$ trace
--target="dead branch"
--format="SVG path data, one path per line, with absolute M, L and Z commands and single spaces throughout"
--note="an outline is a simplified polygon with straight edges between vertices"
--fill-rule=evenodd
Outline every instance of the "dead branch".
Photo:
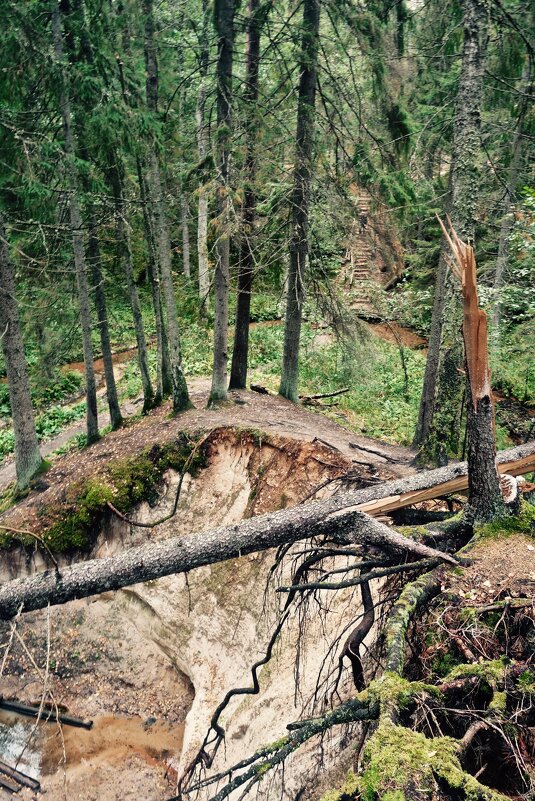
M 336 391 L 316 394 L 310 395 L 303 395 L 299 396 L 300 401 L 301 399 L 302 404 L 306 405 L 313 401 L 322 399 L 327 398 L 335 397 L 350 392 L 350 387 L 346 387 Z
M 377 719 L 380 705 L 376 702 L 368 702 L 353 698 L 323 716 L 306 721 L 302 727 L 289 733 L 285 738 L 259 750 L 253 756 L 224 772 L 212 776 L 187 789 L 189 794 L 227 778 L 228 782 L 217 794 L 212 797 L 212 801 L 222 801 L 239 787 L 250 782 L 254 785 L 269 770 L 283 763 L 290 755 L 311 738 L 326 731 L 334 726 L 360 721 Z M 168 801 L 182 801 L 184 794 L 180 793 Z M 247 767 L 245 771 L 231 778 L 242 766 Z
M 278 587 L 275 591 L 279 593 L 288 592 L 303 592 L 309 590 L 338 590 L 356 586 L 362 585 L 372 580 L 407 571 L 432 568 L 438 566 L 440 560 L 434 559 L 428 559 L 415 562 L 398 565 L 390 566 L 361 575 L 355 578 L 339 582 L 322 582 L 322 581 Z

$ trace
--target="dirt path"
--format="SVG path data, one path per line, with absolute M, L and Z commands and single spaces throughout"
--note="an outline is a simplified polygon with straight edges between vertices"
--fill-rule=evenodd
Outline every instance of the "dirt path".
M 195 379 L 190 385 L 193 408 L 175 417 L 170 416 L 170 402 L 141 418 L 134 420 L 118 431 L 109 433 L 98 442 L 80 452 L 76 451 L 58 458 L 43 478 L 38 489 L 31 492 L 25 499 L 2 515 L 2 521 L 17 528 L 27 527 L 41 505 L 58 500 L 66 486 L 90 476 L 95 477 L 111 459 L 130 457 L 150 446 L 171 441 L 184 431 L 199 432 L 221 427 L 251 428 L 262 434 L 287 437 L 306 442 L 319 441 L 355 465 L 355 469 L 362 477 L 385 480 L 409 474 L 415 469 L 410 464 L 413 454 L 409 449 L 384 443 L 365 437 L 356 435 L 324 416 L 292 403 L 278 396 L 260 394 L 249 391 L 230 392 L 230 402 L 216 409 L 206 409 L 210 385 L 210 379 Z M 81 428 L 73 428 L 46 444 L 50 452 Z M 0 472 L 0 482 L 6 482 L 6 468 Z

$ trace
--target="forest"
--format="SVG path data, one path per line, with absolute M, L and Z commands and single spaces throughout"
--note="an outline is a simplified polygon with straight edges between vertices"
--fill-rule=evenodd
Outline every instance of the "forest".
M 535 798 L 535 6 L 525 0 L 0 0 L 0 797 L 162 801 L 264 799 L 299 801 L 498 801 Z

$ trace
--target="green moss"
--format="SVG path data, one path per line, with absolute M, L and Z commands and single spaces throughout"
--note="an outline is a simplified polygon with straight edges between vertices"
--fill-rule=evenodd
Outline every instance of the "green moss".
M 485 661 L 479 663 L 458 665 L 447 675 L 446 682 L 454 681 L 463 678 L 476 677 L 487 682 L 489 686 L 495 689 L 503 684 L 505 676 L 505 672 L 508 661 L 506 657 L 501 659 Z
M 364 752 L 364 772 L 360 780 L 361 798 L 367 801 L 401 801 L 405 798 L 422 799 L 433 797 L 433 789 L 436 785 L 437 778 L 447 783 L 450 788 L 461 791 L 467 801 L 486 799 L 486 801 L 504 801 L 505 797 L 479 784 L 476 779 L 464 772 L 458 758 L 459 742 L 448 737 L 427 738 L 422 734 L 394 724 L 388 720 L 383 720 L 370 740 Z
M 385 671 L 381 677 L 371 683 L 366 691 L 366 696 L 372 701 L 379 701 L 383 707 L 393 706 L 399 709 L 406 709 L 414 700 L 417 695 L 424 693 L 438 696 L 440 692 L 437 687 L 423 682 L 411 682 L 394 672 L 389 671 Z
M 497 691 L 493 693 L 493 697 L 489 705 L 489 709 L 498 712 L 505 712 L 506 708 L 507 700 L 507 693 L 504 691 Z
M 433 674 L 441 678 L 445 677 L 459 664 L 459 660 L 450 652 L 440 652 L 434 656 L 431 669 Z
M 519 676 L 517 685 L 519 690 L 524 693 L 529 694 L 535 695 L 535 673 L 531 670 L 527 669 Z
M 522 500 L 520 511 L 518 515 L 503 517 L 492 522 L 475 527 L 475 536 L 476 540 L 504 537 L 513 534 L 517 534 L 521 533 L 535 536 L 535 507 L 527 502 Z
M 320 801 L 352 801 L 359 790 L 360 783 L 358 778 L 352 770 L 349 770 L 343 785 L 338 790 L 330 790 L 321 797 Z
M 64 552 L 74 549 L 87 549 L 91 546 L 108 510 L 109 502 L 125 515 L 142 501 L 156 502 L 164 473 L 169 469 L 180 471 L 186 467 L 194 476 L 205 463 L 203 448 L 195 449 L 195 443 L 184 435 L 175 441 L 164 445 L 156 445 L 131 458 L 112 460 L 97 478 L 87 479 L 70 487 L 61 503 L 41 510 L 41 516 L 46 519 L 42 538 L 53 552 Z M 0 539 L 0 547 L 10 547 L 15 540 L 14 535 L 7 534 Z M 26 546 L 35 545 L 35 539 L 18 535 L 16 541 Z

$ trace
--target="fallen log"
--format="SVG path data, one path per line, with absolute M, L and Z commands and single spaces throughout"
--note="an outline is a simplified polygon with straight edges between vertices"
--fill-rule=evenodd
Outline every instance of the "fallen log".
M 349 447 L 355 450 L 360 450 L 366 453 L 376 455 L 382 458 L 386 461 L 393 463 L 399 463 L 401 460 L 394 458 L 382 451 L 365 446 L 357 444 L 358 443 L 348 442 Z
M 38 706 L 29 705 L 14 701 L 5 699 L 0 696 L 0 708 L 22 715 L 29 717 L 39 717 L 42 722 L 59 722 L 63 724 L 78 728 L 91 729 L 93 725 L 93 721 L 88 721 L 58 712 L 55 708 L 46 707 L 42 709 Z
M 439 474 L 444 470 L 444 480 L 431 486 L 415 489 L 359 504 L 359 510 L 373 516 L 379 515 L 417 503 L 433 499 L 440 495 L 448 495 L 469 489 L 467 472 L 449 477 L 450 471 L 455 470 L 456 466 L 451 466 L 418 475 L 429 475 L 433 473 Z M 516 476 L 535 470 L 535 443 L 528 443 L 534 452 L 520 458 L 509 461 L 501 461 L 497 458 L 497 468 L 500 475 L 506 474 Z M 508 451 L 518 451 L 525 446 Z M 466 463 L 462 463 L 458 466 L 464 467 Z
M 39 791 L 40 787 L 39 781 L 10 766 L 2 760 L 0 760 L 0 773 L 3 774 L 2 778 L 7 777 L 11 782 L 16 783 L 16 789 L 10 791 L 12 792 L 18 792 L 22 786 L 28 787 L 34 791 Z M 10 789 L 5 783 L 6 789 Z
M 300 401 L 304 404 L 310 403 L 311 401 L 334 397 L 347 393 L 351 390 L 348 386 L 339 390 L 323 393 L 308 395 L 300 395 L 299 397 Z
M 445 494 L 445 486 L 453 486 L 452 492 L 467 487 L 466 462 L 445 467 L 354 491 L 343 492 L 327 500 L 318 501 L 249 519 L 237 524 L 205 532 L 135 547 L 114 556 L 82 562 L 62 569 L 61 573 L 46 571 L 27 578 L 10 581 L 0 588 L 0 619 L 9 620 L 21 609 L 29 611 L 112 590 L 175 573 L 187 572 L 196 568 L 311 537 L 323 536 L 347 544 L 364 543 L 388 550 L 403 551 L 424 557 L 452 558 L 403 537 L 362 512 L 370 508 L 376 513 L 414 503 L 416 499 Z M 501 471 L 516 475 L 535 469 L 535 441 L 500 453 L 497 459 Z
M 353 507 L 346 509 L 335 503 L 316 502 L 246 520 L 241 523 L 201 533 L 169 539 L 163 542 L 152 542 L 132 548 L 114 556 L 82 562 L 62 569 L 61 573 L 50 571 L 40 572 L 29 578 L 13 580 L 0 587 L 0 619 L 7 620 L 16 615 L 20 610 L 29 611 L 112 590 L 173 574 L 186 573 L 195 568 L 224 561 L 311 537 L 324 536 L 345 544 L 365 543 L 389 551 L 410 553 L 422 557 L 437 557 L 456 564 L 452 557 L 409 539 L 362 513 Z

